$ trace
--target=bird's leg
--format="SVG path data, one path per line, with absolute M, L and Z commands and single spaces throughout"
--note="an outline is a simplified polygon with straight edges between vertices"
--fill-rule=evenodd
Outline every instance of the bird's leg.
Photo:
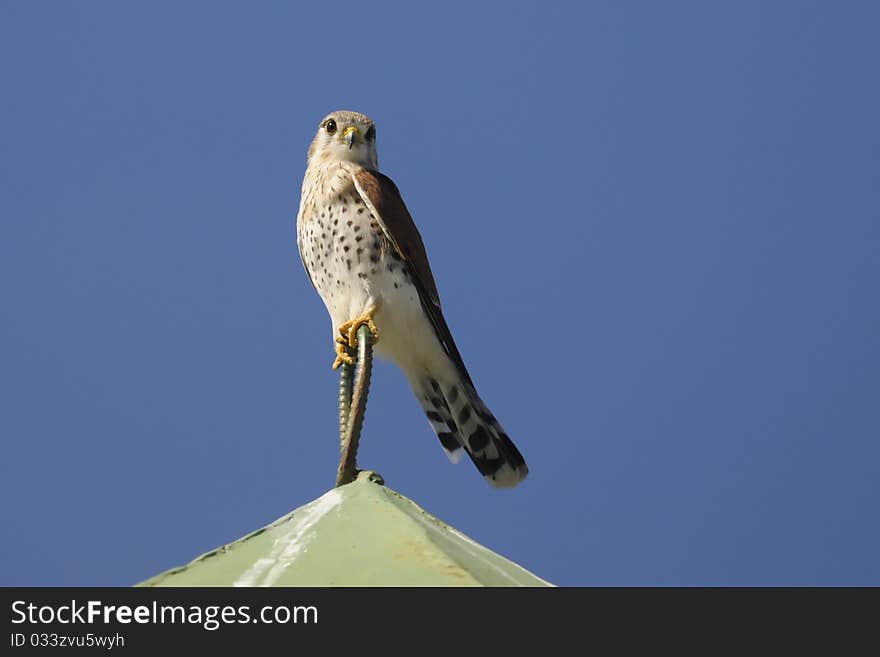
M 373 316 L 378 309 L 378 305 L 373 305 L 358 317 L 341 324 L 338 330 L 341 336 L 337 336 L 335 348 L 337 356 L 332 365 L 332 369 L 336 369 L 343 363 L 354 366 L 355 361 L 349 352 L 357 347 L 357 332 L 361 326 L 367 326 L 373 338 L 373 345 L 379 341 L 379 332 L 373 320 Z

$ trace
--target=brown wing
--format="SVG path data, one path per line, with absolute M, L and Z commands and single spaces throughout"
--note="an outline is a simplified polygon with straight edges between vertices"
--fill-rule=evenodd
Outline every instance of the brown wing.
M 472 382 L 441 311 L 439 296 L 421 237 L 396 185 L 390 178 L 376 171 L 361 169 L 354 176 L 355 186 L 361 197 L 373 212 L 387 239 L 407 266 L 419 294 L 422 305 L 432 324 L 442 345 L 467 381 Z

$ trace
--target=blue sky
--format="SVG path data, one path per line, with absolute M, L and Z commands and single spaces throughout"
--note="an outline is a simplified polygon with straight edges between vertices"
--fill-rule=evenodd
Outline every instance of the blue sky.
M 398 370 L 385 363 L 376 368 L 361 448 L 361 465 L 381 471 L 390 486 L 489 547 L 561 585 L 781 585 L 880 584 L 880 307 L 880 161 L 877 6 L 867 2 L 615 3 L 334 3 L 1 3 L 0 8 L 0 489 L 3 519 L 0 585 L 128 585 L 228 542 L 319 496 L 332 485 L 338 455 L 329 320 L 298 259 L 294 227 L 306 149 L 319 119 L 333 108 L 359 109 L 377 121 L 380 167 L 398 183 L 425 239 L 449 324 L 481 394 L 526 456 L 532 475 L 514 491 L 492 491 L 468 462 L 450 466 Z

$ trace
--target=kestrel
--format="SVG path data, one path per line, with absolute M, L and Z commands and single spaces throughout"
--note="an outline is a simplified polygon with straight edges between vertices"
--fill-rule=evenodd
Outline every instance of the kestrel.
M 394 181 L 378 171 L 375 123 L 365 115 L 349 111 L 336 111 L 324 117 L 310 146 L 297 219 L 297 244 L 305 269 L 330 314 L 337 355 L 333 367 L 352 362 L 346 347 L 355 347 L 357 330 L 365 324 L 373 335 L 377 355 L 394 363 L 401 369 L 451 461 L 457 462 L 463 449 L 490 485 L 501 488 L 514 486 L 526 477 L 528 470 L 523 457 L 477 393 L 441 311 L 440 299 L 420 235 Z

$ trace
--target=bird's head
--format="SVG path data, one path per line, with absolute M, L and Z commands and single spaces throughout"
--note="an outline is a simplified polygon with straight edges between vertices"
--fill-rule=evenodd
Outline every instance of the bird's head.
M 308 152 L 308 164 L 323 164 L 346 161 L 361 165 L 366 168 L 377 169 L 376 130 L 373 121 L 365 115 L 351 111 L 341 110 L 330 113 L 322 119 Z

